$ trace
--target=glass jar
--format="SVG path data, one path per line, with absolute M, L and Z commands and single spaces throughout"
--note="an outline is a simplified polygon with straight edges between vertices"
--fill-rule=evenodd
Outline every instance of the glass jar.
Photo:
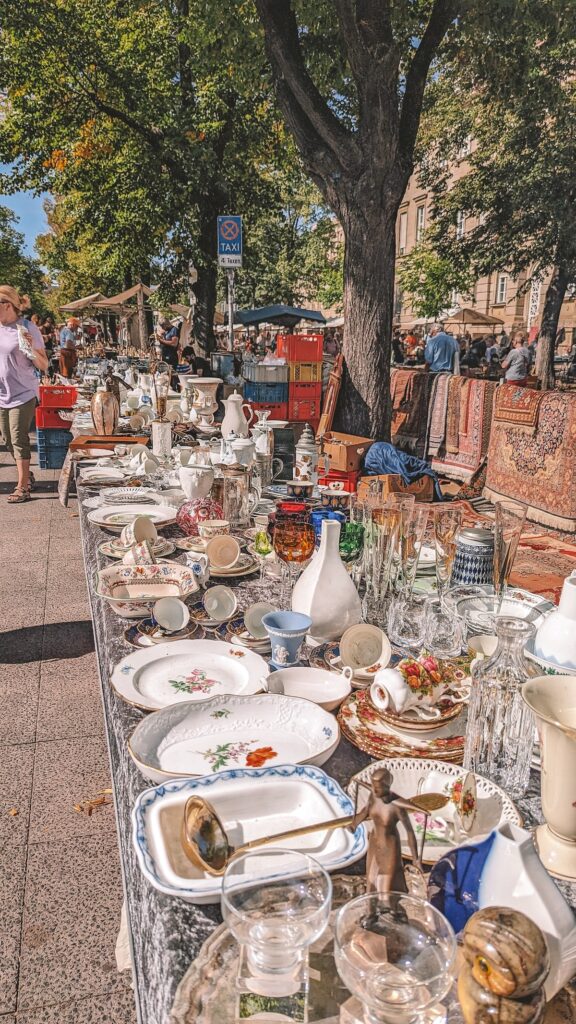
M 534 736 L 534 717 L 522 698 L 521 688 L 526 679 L 539 674 L 540 668 L 524 656 L 524 648 L 535 632 L 534 625 L 519 617 L 496 617 L 495 630 L 499 641 L 494 655 L 472 666 L 472 682 L 464 756 L 464 767 L 486 777 L 501 787 L 515 800 L 524 795 L 528 785 Z

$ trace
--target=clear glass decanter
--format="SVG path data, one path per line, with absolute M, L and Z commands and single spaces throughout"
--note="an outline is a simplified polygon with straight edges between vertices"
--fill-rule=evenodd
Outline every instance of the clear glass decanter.
M 539 666 L 525 658 L 524 647 L 535 632 L 535 626 L 523 619 L 505 616 L 496 618 L 495 629 L 498 639 L 498 645 L 493 655 L 473 666 L 471 696 L 469 705 L 464 758 L 464 767 L 486 777 L 506 791 L 512 799 L 517 799 L 525 793 L 528 785 L 534 737 L 534 721 L 532 713 L 522 699 L 521 687 L 527 678 L 540 674 Z

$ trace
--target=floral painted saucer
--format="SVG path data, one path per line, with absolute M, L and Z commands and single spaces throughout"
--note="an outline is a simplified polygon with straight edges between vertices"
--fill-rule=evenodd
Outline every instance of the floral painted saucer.
M 309 663 L 311 667 L 326 669 L 334 672 L 343 673 L 344 665 L 340 653 L 339 643 L 333 641 L 316 645 L 309 653 Z M 376 674 L 383 666 L 379 662 L 361 670 L 355 670 L 351 681 L 354 688 L 365 688 L 373 681 Z M 393 650 L 390 659 L 385 667 L 394 668 L 404 655 Z
M 98 551 L 107 557 L 119 560 L 130 550 L 129 546 L 125 547 L 117 544 L 113 541 L 104 541 L 98 547 Z M 173 554 L 176 549 L 175 543 L 165 538 L 159 537 L 153 546 L 153 553 L 156 558 L 164 558 Z
M 400 757 L 407 756 L 462 763 L 464 748 L 465 715 L 460 716 L 435 730 L 433 734 L 419 735 L 417 731 L 411 733 L 394 727 L 381 718 L 381 712 L 374 709 L 368 690 L 356 690 L 343 702 L 338 713 L 338 719 L 343 733 L 356 747 L 373 756 Z

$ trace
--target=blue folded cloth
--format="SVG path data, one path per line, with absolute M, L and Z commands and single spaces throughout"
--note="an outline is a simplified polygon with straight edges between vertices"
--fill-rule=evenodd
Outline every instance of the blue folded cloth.
M 392 444 L 384 442 L 374 442 L 367 452 L 364 461 L 364 471 L 366 475 L 374 475 L 395 474 L 400 476 L 405 484 L 410 484 L 424 476 L 430 477 L 434 484 L 434 491 L 437 500 L 444 500 L 439 484 L 437 475 L 425 461 L 417 457 L 395 448 Z

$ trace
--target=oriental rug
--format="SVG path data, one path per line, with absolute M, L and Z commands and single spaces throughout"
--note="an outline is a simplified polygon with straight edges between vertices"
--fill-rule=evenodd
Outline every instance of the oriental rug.
M 450 373 L 437 373 L 431 388 L 429 408 L 426 451 L 429 456 L 437 455 L 444 440 L 446 432 L 446 426 L 449 384 L 452 378 Z
M 428 400 L 431 383 L 431 375 L 420 370 L 395 368 L 391 372 L 390 388 L 392 403 L 392 418 L 391 439 L 393 444 L 402 450 L 422 457 L 425 449 L 428 408 Z
M 446 420 L 446 429 L 445 446 L 447 454 L 456 454 L 459 449 L 459 433 L 461 392 L 466 379 L 460 376 L 451 376 L 449 381 L 448 392 L 448 398 Z
M 489 446 L 487 479 L 484 495 L 493 501 L 503 497 L 527 504 L 527 515 L 530 520 L 568 532 L 576 532 L 576 395 L 566 392 L 552 391 L 542 394 L 537 429 L 533 436 L 518 428 L 499 421 L 494 422 Z
M 539 412 L 544 393 L 509 382 L 502 384 L 497 388 L 494 407 L 494 421 L 506 423 L 535 435 L 537 429 Z
M 480 467 L 488 449 L 491 428 L 493 399 L 496 386 L 495 382 L 479 379 L 465 378 L 461 386 L 460 395 L 458 452 L 447 452 L 445 445 L 441 446 L 439 455 L 432 460 L 432 467 L 441 474 L 453 479 L 468 483 Z

